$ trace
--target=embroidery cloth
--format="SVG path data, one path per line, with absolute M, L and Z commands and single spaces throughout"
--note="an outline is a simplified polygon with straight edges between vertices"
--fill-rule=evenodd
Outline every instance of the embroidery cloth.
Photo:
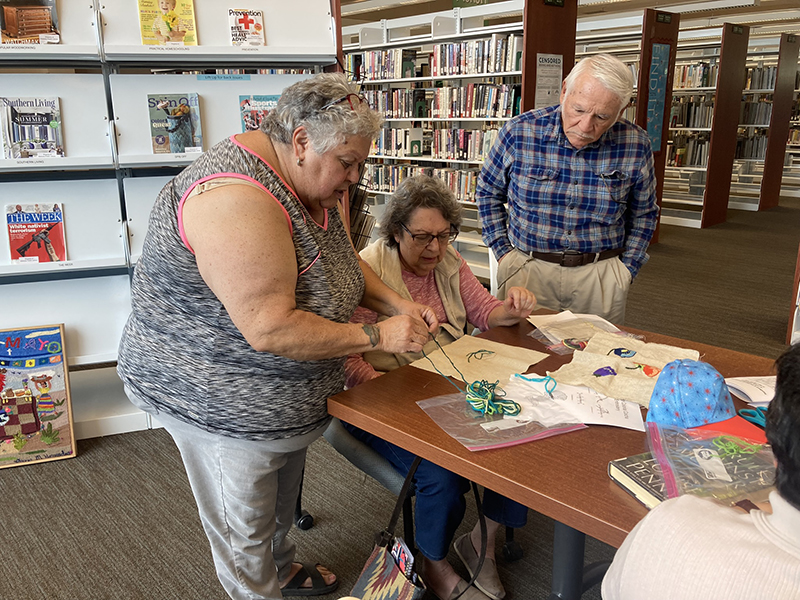
M 631 338 L 623 338 L 618 335 L 599 331 L 588 342 L 585 350 L 574 352 L 572 361 L 550 374 L 557 382 L 572 385 L 585 385 L 601 393 L 616 399 L 633 401 L 647 408 L 660 371 L 671 361 L 681 359 L 699 360 L 699 353 L 694 350 L 653 343 L 647 343 Z

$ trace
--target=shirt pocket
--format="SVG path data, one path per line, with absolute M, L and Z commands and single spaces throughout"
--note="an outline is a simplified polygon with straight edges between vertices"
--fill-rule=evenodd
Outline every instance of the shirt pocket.
M 627 204 L 632 182 L 630 175 L 617 169 L 604 171 L 599 174 L 601 182 L 600 188 L 605 196 L 614 203 L 619 204 Z
M 559 173 L 558 169 L 539 168 L 535 168 L 522 173 L 517 179 L 518 183 L 518 197 L 522 205 L 531 208 L 541 208 L 543 205 L 543 198 L 546 205 L 551 204 L 558 189 Z

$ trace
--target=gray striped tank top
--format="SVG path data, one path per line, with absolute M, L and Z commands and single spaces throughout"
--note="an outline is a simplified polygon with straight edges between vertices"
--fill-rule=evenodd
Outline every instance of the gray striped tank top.
M 174 178 L 160 192 L 152 210 L 142 254 L 136 266 L 132 286 L 132 311 L 123 333 L 118 356 L 118 373 L 125 384 L 141 399 L 169 415 L 209 431 L 233 437 L 255 440 L 281 439 L 308 433 L 323 425 L 327 418 L 326 399 L 344 388 L 344 357 L 313 361 L 298 361 L 252 349 L 232 322 L 225 309 L 200 276 L 193 253 L 181 241 L 177 215 L 180 200 L 200 182 L 219 177 L 244 175 L 265 186 L 285 208 L 291 220 L 297 265 L 296 307 L 339 323 L 347 323 L 364 295 L 364 279 L 337 210 L 328 210 L 325 224 L 318 225 L 282 180 L 262 160 L 230 139 L 220 142 Z

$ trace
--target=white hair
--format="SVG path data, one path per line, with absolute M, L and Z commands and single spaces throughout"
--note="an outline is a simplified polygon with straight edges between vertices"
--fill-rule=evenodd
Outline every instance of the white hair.
M 633 94 L 634 80 L 632 72 L 622 61 L 612 55 L 603 53 L 583 59 L 575 65 L 565 79 L 566 89 L 566 95 L 570 94 L 573 84 L 581 75 L 585 74 L 599 81 L 604 87 L 616 95 L 620 101 L 620 110 L 628 105 Z

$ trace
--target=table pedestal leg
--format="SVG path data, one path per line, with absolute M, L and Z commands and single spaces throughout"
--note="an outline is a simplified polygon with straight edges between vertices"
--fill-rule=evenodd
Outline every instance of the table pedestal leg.
M 606 561 L 595 563 L 584 567 L 585 534 L 568 526 L 556 521 L 554 524 L 553 569 L 550 600 L 579 600 L 584 591 L 592 587 L 601 581 L 610 563 Z

